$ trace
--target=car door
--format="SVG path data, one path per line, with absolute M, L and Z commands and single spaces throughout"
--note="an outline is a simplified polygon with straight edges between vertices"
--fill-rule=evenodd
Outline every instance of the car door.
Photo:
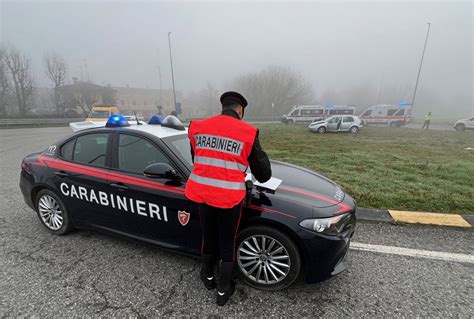
M 333 131 L 331 132 L 337 131 L 338 125 L 340 118 L 339 116 L 334 116 L 330 118 L 327 125 L 327 131 Z
M 342 122 L 340 130 L 343 131 L 349 131 L 350 127 L 354 124 L 354 118 L 351 116 L 343 116 Z
M 173 159 L 162 145 L 139 133 L 118 133 L 115 140 L 115 145 L 113 165 L 108 181 L 116 202 L 117 229 L 133 236 L 154 240 L 167 247 L 189 251 L 199 249 L 201 235 L 197 207 L 184 197 L 185 177 L 182 182 L 173 182 L 167 179 L 146 177 L 143 172 L 148 165 L 159 163 L 165 163 L 179 170 Z
M 108 167 L 110 162 L 108 155 L 112 135 L 108 132 L 94 132 L 96 133 L 82 134 L 69 140 L 60 146 L 58 161 L 51 165 L 54 169 L 54 183 L 64 200 L 74 222 L 78 224 L 84 223 L 98 225 L 108 225 L 113 217 L 113 212 L 110 208 L 109 193 L 107 182 Z

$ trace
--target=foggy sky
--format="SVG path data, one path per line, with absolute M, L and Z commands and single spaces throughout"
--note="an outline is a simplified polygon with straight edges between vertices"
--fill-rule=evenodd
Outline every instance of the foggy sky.
M 68 77 L 79 76 L 87 77 L 84 65 L 86 58 L 90 78 L 93 82 L 115 86 L 159 87 L 157 67 L 161 65 L 163 88 L 171 87 L 171 77 L 167 33 L 171 33 L 176 89 L 186 92 L 202 89 L 208 79 L 222 90 L 236 75 L 259 70 L 270 64 L 288 66 L 301 73 L 311 82 L 317 95 L 328 89 L 339 90 L 367 84 L 378 88 L 383 77 L 385 87 L 414 86 L 428 21 L 432 25 L 419 88 L 419 98 L 435 92 L 443 97 L 442 104 L 453 103 L 463 108 L 463 112 L 472 112 L 473 68 L 472 60 L 473 50 L 472 18 L 473 10 L 471 2 L 377 2 L 309 2 L 257 3 L 228 2 L 222 3 L 160 2 L 47 2 L 1 1 L 1 42 L 10 42 L 25 52 L 32 61 L 36 83 L 42 86 L 51 86 L 44 75 L 42 56 L 46 50 L 55 50 L 65 58 L 69 66 Z

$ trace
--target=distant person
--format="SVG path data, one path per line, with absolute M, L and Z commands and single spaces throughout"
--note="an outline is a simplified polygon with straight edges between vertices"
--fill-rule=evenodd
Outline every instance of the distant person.
M 178 117 L 178 115 L 176 111 L 171 111 L 170 115 L 173 116 Z
M 422 127 L 422 129 L 425 129 L 426 126 L 426 129 L 429 129 L 429 126 L 432 119 L 432 114 L 430 111 L 429 113 L 425 115 L 425 119 L 424 123 Z

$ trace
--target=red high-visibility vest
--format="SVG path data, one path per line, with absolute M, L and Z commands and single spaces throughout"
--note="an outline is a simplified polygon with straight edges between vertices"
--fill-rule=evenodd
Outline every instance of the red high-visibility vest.
M 248 160 L 257 132 L 256 128 L 238 119 L 224 115 L 217 115 L 204 120 L 192 121 L 188 133 L 194 153 L 194 167 L 185 187 L 185 196 L 192 201 L 220 208 L 230 208 L 240 203 L 244 198 L 246 193 L 245 184 L 245 172 L 249 164 Z

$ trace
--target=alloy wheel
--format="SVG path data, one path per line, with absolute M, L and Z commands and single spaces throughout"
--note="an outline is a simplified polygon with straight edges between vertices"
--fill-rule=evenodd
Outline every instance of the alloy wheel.
M 238 264 L 244 274 L 252 281 L 261 284 L 274 284 L 280 282 L 286 278 L 291 268 L 291 260 L 290 255 L 285 247 L 280 242 L 273 238 L 265 235 L 256 235 L 245 238 L 239 245 L 237 253 L 237 258 Z
M 63 214 L 60 207 L 58 203 L 52 196 L 48 195 L 42 195 L 38 202 L 38 206 L 39 214 L 43 222 L 49 229 L 54 230 L 58 230 L 62 227 L 63 223 Z

